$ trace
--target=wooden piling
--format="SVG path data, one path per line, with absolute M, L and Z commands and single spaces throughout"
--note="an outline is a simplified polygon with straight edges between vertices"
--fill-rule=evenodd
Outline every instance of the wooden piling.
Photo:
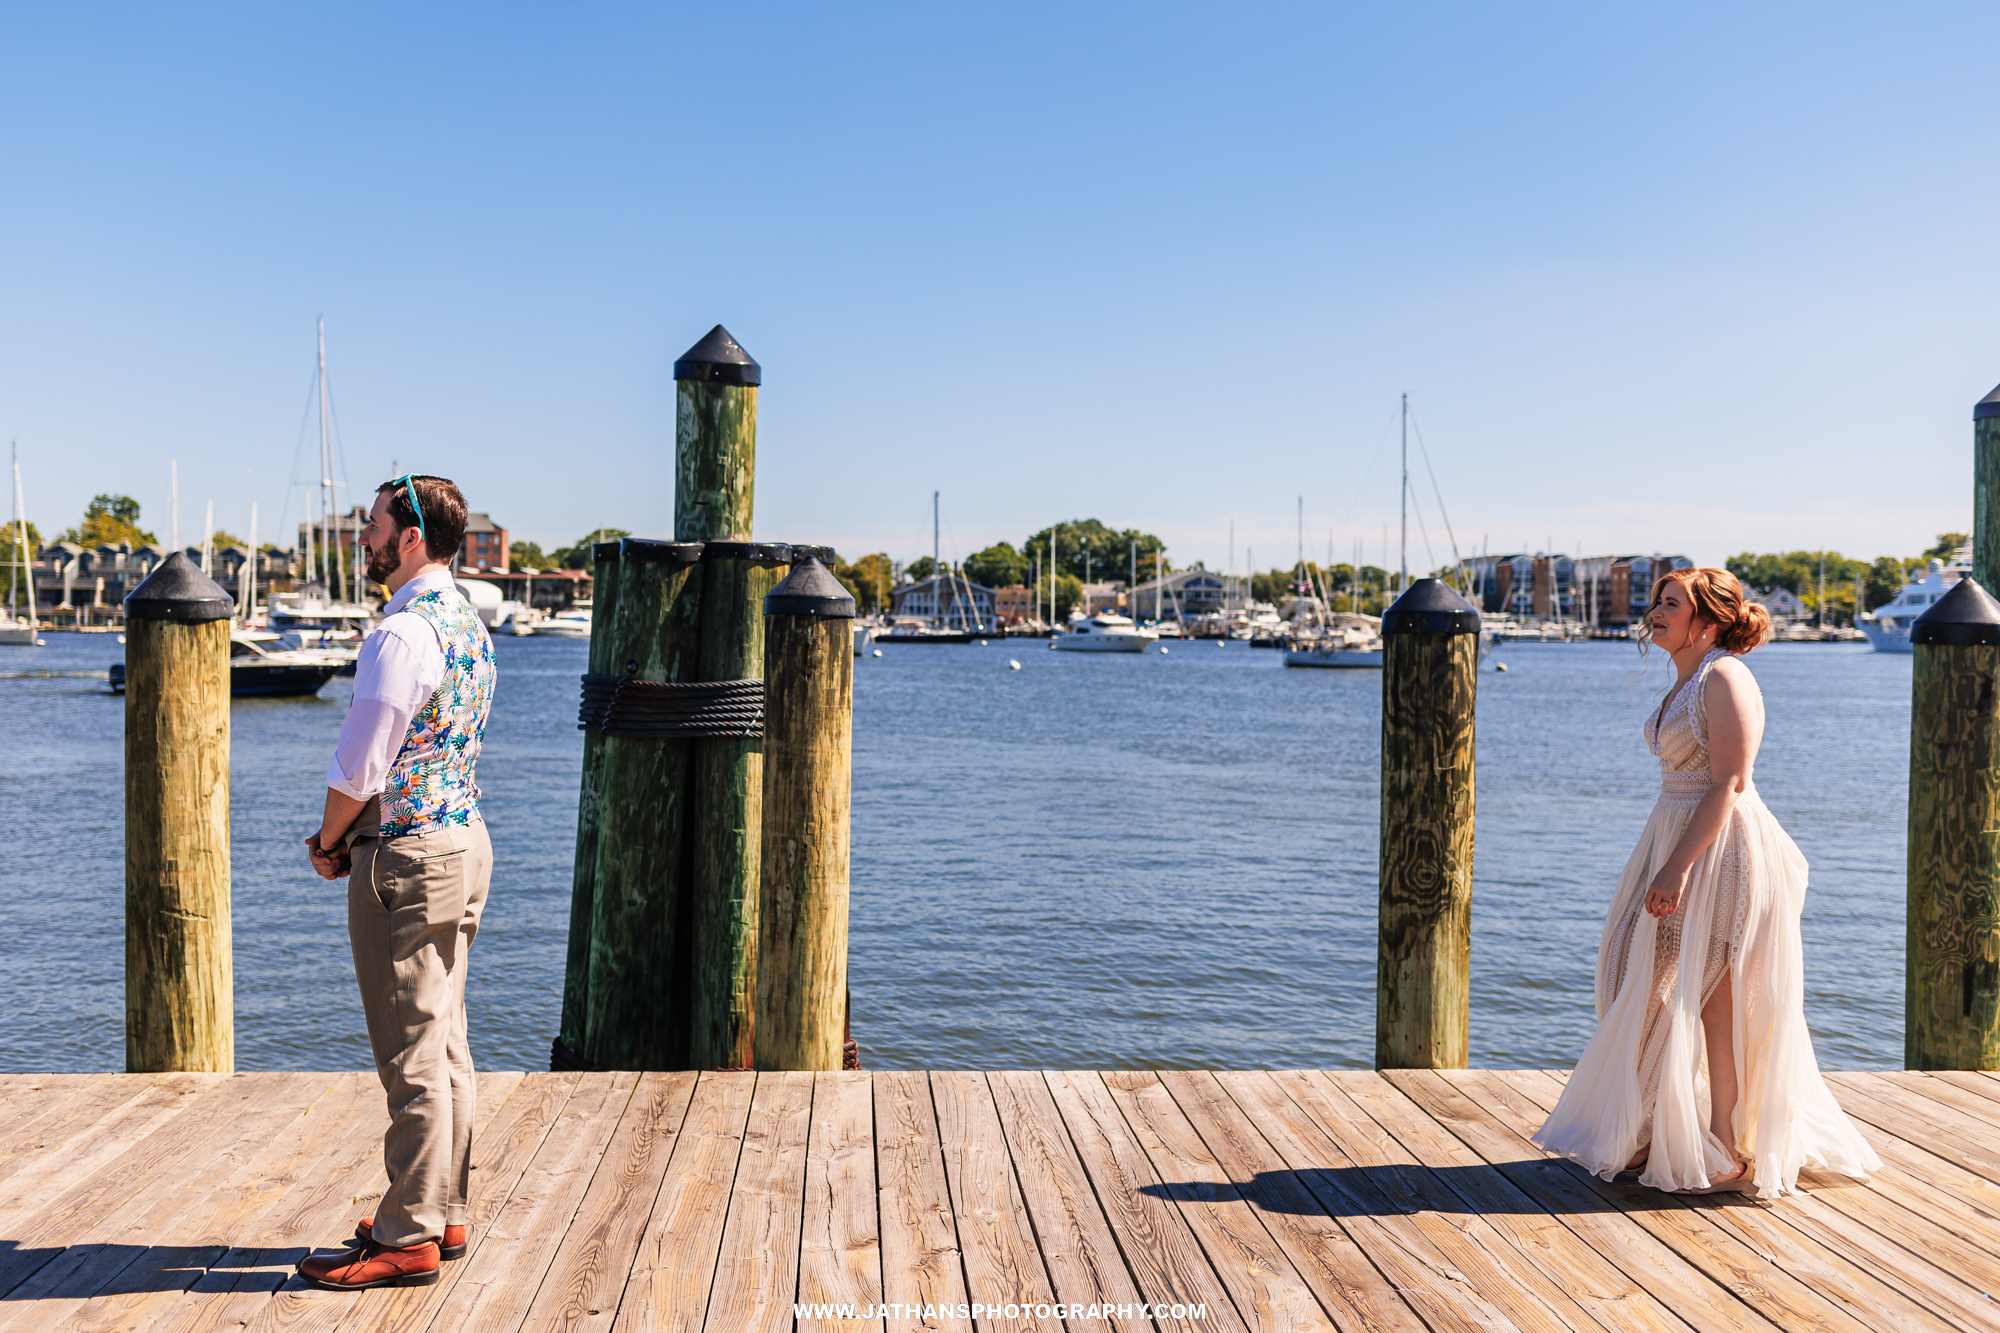
M 1974 529 L 1972 551 L 1973 577 L 1987 590 L 2000 585 L 2000 386 L 1974 406 Z
M 233 1072 L 233 984 L 230 885 L 230 595 L 178 550 L 170 555 L 126 598 L 125 781 L 126 881 L 126 1055 L 128 1072 Z
M 694 679 L 708 684 L 756 679 L 763 673 L 763 598 L 783 575 L 791 557 L 788 546 L 751 543 L 760 367 L 720 324 L 676 361 L 676 540 L 703 543 L 700 643 Z M 754 1014 L 763 746 L 757 736 L 706 736 L 695 740 L 689 814 L 691 839 L 684 939 L 676 964 L 678 1021 L 685 1025 L 689 1064 L 698 1068 L 750 1068 L 754 1054 Z
M 1913 674 L 1907 867 L 1906 1004 L 1906 1067 L 1917 1070 L 2000 1070 L 2000 646 L 2000 604 L 1977 580 L 1964 577 L 1912 624 Z
M 853 658 L 851 627 L 856 603 L 817 557 L 799 558 L 789 574 L 766 598 L 764 764 L 761 876 L 756 984 L 755 1061 L 759 1070 L 840 1070 L 846 1013 Z
M 566 965 L 559 1031 L 551 1052 L 551 1069 L 570 1069 L 590 1064 L 581 1054 L 586 1045 L 591 940 L 603 791 L 604 735 L 588 729 L 584 735 Z M 593 543 L 592 627 L 586 671 L 597 676 L 613 675 L 623 667 L 616 655 L 610 630 L 616 617 L 620 542 Z
M 1475 609 L 1439 578 L 1417 579 L 1384 614 L 1376 1068 L 1466 1068 L 1468 1055 L 1469 949 L 1474 833 L 1474 748 L 1479 616 Z
M 687 1068 L 685 1025 L 674 1021 L 675 952 L 685 912 L 682 900 L 688 861 L 687 816 L 693 741 L 676 736 L 620 734 L 615 726 L 603 735 L 582 1049 L 575 1054 L 600 1068 L 653 1070 Z M 608 674 L 639 682 L 685 683 L 693 680 L 699 640 L 699 545 L 625 538 L 620 542 L 615 606 L 608 625 L 593 618 L 593 656 L 598 632 L 607 633 Z

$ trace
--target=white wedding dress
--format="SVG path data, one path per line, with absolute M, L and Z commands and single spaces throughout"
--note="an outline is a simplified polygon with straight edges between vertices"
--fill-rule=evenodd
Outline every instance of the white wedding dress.
M 1800 1168 L 1810 1165 L 1859 1178 L 1880 1167 L 1879 1159 L 1838 1105 L 1820 1075 L 1804 1015 L 1800 917 L 1807 885 L 1807 862 L 1750 785 L 1740 797 L 1725 827 L 1695 865 L 1678 911 L 1662 920 L 1644 912 L 1644 896 L 1710 784 L 1705 687 L 1722 650 L 1711 651 L 1684 687 L 1646 720 L 1646 739 L 1662 770 L 1662 792 L 1613 895 L 1595 968 L 1598 1027 L 1535 1142 L 1609 1179 L 1650 1144 L 1640 1183 L 1665 1190 L 1699 1188 L 1736 1170 L 1732 1147 L 1751 1160 L 1755 1193 L 1767 1199 L 1795 1189 Z M 1737 1143 L 1725 1144 L 1711 1132 L 1702 1008 L 1726 973 L 1731 981 L 1739 1096 L 1733 1119 Z

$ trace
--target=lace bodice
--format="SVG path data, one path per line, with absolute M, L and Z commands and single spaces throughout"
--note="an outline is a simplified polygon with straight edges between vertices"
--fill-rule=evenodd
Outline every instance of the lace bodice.
M 1660 761 L 1665 796 L 1699 798 L 1710 785 L 1710 763 L 1704 691 L 1707 675 L 1726 654 L 1721 648 L 1709 650 L 1691 677 L 1661 707 L 1648 714 L 1643 730 L 1649 749 Z

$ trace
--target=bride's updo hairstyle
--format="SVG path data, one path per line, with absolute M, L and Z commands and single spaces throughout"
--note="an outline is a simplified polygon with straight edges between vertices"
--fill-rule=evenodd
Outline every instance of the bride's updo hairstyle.
M 1771 628 L 1770 612 L 1763 606 L 1746 600 L 1740 580 L 1727 570 L 1711 567 L 1672 570 L 1654 582 L 1645 623 L 1650 628 L 1650 613 L 1659 605 L 1667 583 L 1681 583 L 1692 603 L 1695 616 L 1714 625 L 1717 646 L 1733 654 L 1747 653 L 1769 639 Z

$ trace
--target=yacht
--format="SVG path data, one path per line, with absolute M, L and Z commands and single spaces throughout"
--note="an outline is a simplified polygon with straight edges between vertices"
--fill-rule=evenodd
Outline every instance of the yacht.
M 287 648 L 285 639 L 273 632 L 238 629 L 230 634 L 230 679 L 232 696 L 282 697 L 316 695 L 326 682 L 352 664 L 349 653 Z M 114 693 L 125 690 L 126 665 L 119 661 L 109 666 L 109 686 Z
M 1383 664 L 1383 646 L 1380 630 L 1381 618 L 1355 613 L 1334 613 L 1325 624 L 1302 632 L 1285 650 L 1284 664 L 1288 667 L 1347 668 L 1381 668 Z
M 1960 558 L 1947 565 L 1939 559 L 1932 559 L 1920 577 L 1912 579 L 1894 600 L 1858 617 L 1860 627 L 1876 652 L 1912 652 L 1909 635 L 1910 623 L 1969 571 Z
M 592 629 L 592 610 L 588 607 L 578 606 L 549 616 L 533 623 L 532 630 L 535 635 L 565 638 L 589 639 Z M 517 621 L 516 633 L 520 632 Z
M 1064 651 L 1141 653 L 1161 636 L 1159 631 L 1136 625 L 1129 617 L 1111 612 L 1105 612 L 1071 622 L 1066 632 L 1057 636 L 1051 644 L 1053 648 Z

